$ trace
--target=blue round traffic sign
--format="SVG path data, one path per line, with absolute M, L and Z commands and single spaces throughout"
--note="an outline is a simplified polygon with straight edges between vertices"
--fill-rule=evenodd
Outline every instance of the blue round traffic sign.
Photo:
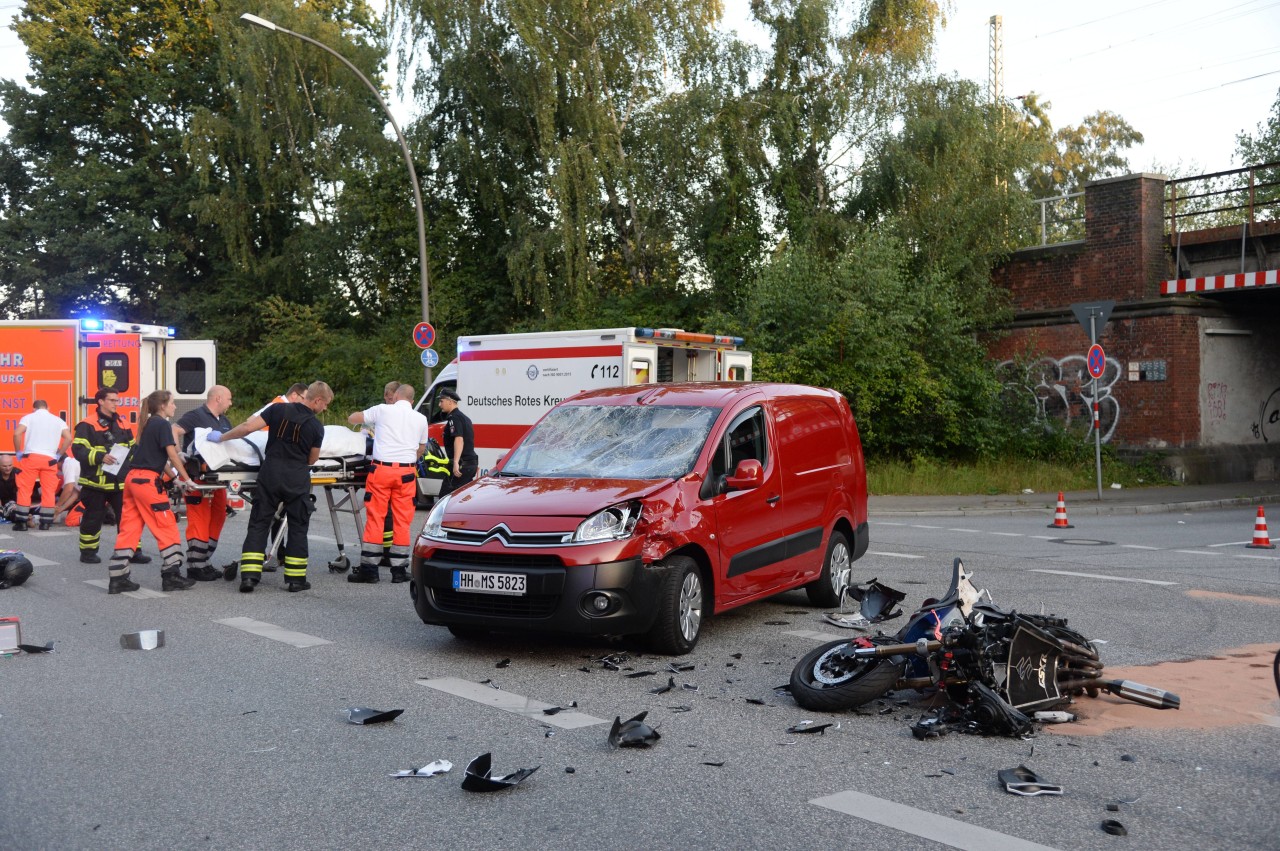
M 429 322 L 420 322 L 415 327 L 413 333 L 413 338 L 416 345 L 421 348 L 426 349 L 431 347 L 435 340 L 436 333 L 434 328 Z
M 1089 350 L 1087 357 L 1087 364 L 1089 373 L 1092 378 L 1097 379 L 1101 378 L 1105 371 L 1106 367 L 1106 358 L 1103 348 L 1098 344 L 1093 344 Z
M 436 351 L 433 349 L 428 348 L 423 350 L 421 353 L 421 361 L 423 365 L 429 368 L 435 367 L 439 362 L 439 357 Z

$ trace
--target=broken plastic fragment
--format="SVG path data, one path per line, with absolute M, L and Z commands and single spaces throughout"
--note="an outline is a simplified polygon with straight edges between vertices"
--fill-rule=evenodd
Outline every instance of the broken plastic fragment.
M 1058 785 L 1048 783 L 1036 773 L 1024 765 L 1020 765 L 1016 768 L 1000 770 L 998 774 L 999 781 L 1009 793 L 1022 796 L 1057 795 L 1063 794 L 1063 788 Z
M 673 673 L 679 673 L 691 671 L 695 669 L 695 664 L 689 663 L 668 663 L 667 669 Z
M 49 653 L 54 651 L 54 641 L 49 641 L 44 645 L 18 644 L 18 648 L 23 651 L 30 654 Z
M 164 630 L 142 630 L 138 632 L 123 634 L 120 639 L 121 645 L 124 649 L 146 650 L 155 649 L 164 646 Z
M 511 663 L 511 658 L 505 658 L 495 663 L 495 668 L 501 669 L 509 667 Z
M 648 711 L 644 711 L 624 722 L 616 715 L 608 737 L 609 744 L 614 748 L 627 747 L 647 748 L 652 746 L 661 736 L 653 727 L 643 723 Z
M 364 725 L 388 722 L 393 720 L 403 713 L 404 709 L 386 710 L 380 710 L 362 707 L 356 707 L 345 710 L 349 724 Z
M 410 777 L 420 777 L 424 778 L 446 773 L 452 769 L 453 765 L 450 761 L 442 759 L 438 759 L 418 769 L 404 770 L 398 771 L 388 776 L 397 778 Z
M 835 613 L 828 613 L 823 616 L 824 621 L 837 627 L 865 631 L 870 629 L 872 622 L 858 613 L 843 615 Z
M 1127 829 L 1119 821 L 1112 819 L 1107 819 L 1102 822 L 1101 827 L 1103 831 L 1111 835 L 1123 836 L 1127 835 Z
M 481 793 L 498 791 L 514 787 L 537 771 L 540 766 L 520 769 L 505 776 L 495 777 L 491 775 L 491 753 L 485 753 L 473 759 L 466 768 L 461 788 L 468 791 Z
M 624 675 L 628 678 L 634 678 L 632 679 L 647 677 L 656 675 L 657 671 L 640 671 Z
M 675 713 L 683 713 L 692 711 L 693 707 L 686 705 L 680 705 L 678 706 L 673 706 L 669 707 L 669 710 Z
M 872 623 L 878 623 L 898 617 L 902 614 L 901 609 L 894 610 L 895 605 L 905 599 L 905 594 L 882 584 L 873 578 L 868 584 L 850 586 L 845 593 L 860 603 L 860 614 Z
M 796 734 L 806 734 L 819 733 L 825 735 L 825 730 L 833 726 L 833 723 L 815 724 L 812 721 L 806 720 L 787 728 L 786 732 Z
M 767 706 L 768 704 L 764 700 L 757 698 L 746 698 L 745 701 L 750 704 L 754 705 L 763 706 Z
M 669 677 L 668 683 L 666 685 L 653 688 L 648 691 L 652 694 L 662 694 L 673 690 L 676 686 L 675 682 L 673 677 Z
M 722 767 L 726 764 L 722 761 L 705 761 L 700 764 L 715 767 Z

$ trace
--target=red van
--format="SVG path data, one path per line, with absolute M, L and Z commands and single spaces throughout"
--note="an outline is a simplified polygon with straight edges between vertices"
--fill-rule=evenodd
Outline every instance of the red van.
M 410 591 L 422 621 L 446 626 L 458 637 L 477 637 L 492 630 L 647 636 L 653 649 L 682 655 L 695 647 L 704 616 L 803 585 L 814 605 L 836 606 L 851 580 L 851 565 L 868 547 L 866 474 L 858 431 L 847 401 L 834 390 L 766 383 L 698 383 L 621 387 L 582 393 L 554 406 L 489 474 L 439 501 L 430 513 L 414 547 Z

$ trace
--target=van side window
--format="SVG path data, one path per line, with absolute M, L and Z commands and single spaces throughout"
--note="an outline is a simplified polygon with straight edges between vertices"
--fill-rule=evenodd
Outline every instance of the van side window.
M 430 396 L 424 399 L 417 411 L 427 417 L 430 423 L 442 422 L 446 418 L 439 407 L 440 391 L 446 388 L 456 390 L 456 382 L 451 383 L 442 383 L 434 388 Z
M 197 395 L 207 393 L 205 358 L 189 357 L 179 357 L 176 361 L 176 383 L 175 392 L 180 395 Z
M 753 407 L 739 414 L 730 425 L 721 446 L 713 458 L 710 479 L 715 480 L 720 476 L 733 473 L 741 461 L 749 459 L 759 460 L 762 466 L 767 466 L 768 458 L 767 434 L 763 408 Z

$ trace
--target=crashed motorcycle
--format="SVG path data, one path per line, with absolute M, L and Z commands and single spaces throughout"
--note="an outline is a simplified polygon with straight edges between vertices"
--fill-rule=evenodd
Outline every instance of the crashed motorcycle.
M 959 557 L 953 563 L 951 584 L 943 598 L 926 600 L 897 633 L 829 642 L 805 655 L 791 673 L 790 690 L 797 703 L 806 709 L 828 711 L 851 710 L 896 689 L 940 689 L 952 700 L 955 710 L 935 718 L 961 724 L 973 732 L 1020 736 L 1031 728 L 1034 713 L 1062 706 L 1076 696 L 1104 691 L 1157 708 L 1177 708 L 1178 696 L 1136 683 L 1102 679 L 1104 666 L 1088 639 L 1068 627 L 1066 618 L 1006 611 L 994 605 L 987 591 L 976 588 Z M 849 592 L 862 603 L 862 616 L 874 624 L 902 615 L 892 608 L 906 596 L 875 581 Z

